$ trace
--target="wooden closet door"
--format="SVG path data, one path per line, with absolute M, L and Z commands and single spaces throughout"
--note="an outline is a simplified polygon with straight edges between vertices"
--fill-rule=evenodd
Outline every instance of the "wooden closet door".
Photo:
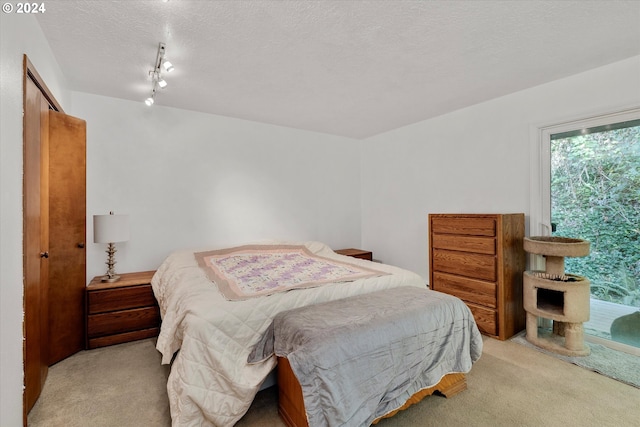
M 83 349 L 84 345 L 84 296 L 86 284 L 86 254 L 85 247 L 86 223 L 86 121 L 54 111 L 49 111 L 49 284 L 49 366 Z
M 24 113 L 24 177 L 23 182 L 24 284 L 24 386 L 24 408 L 25 414 L 33 407 L 40 394 L 48 373 L 48 338 L 49 334 L 47 310 L 48 270 L 48 224 L 48 145 L 47 141 L 49 104 L 37 86 L 31 79 L 27 78 L 25 82 Z

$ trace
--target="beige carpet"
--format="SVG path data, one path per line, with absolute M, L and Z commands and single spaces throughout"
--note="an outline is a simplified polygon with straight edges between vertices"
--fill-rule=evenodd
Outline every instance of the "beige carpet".
M 445 426 L 562 426 L 637 426 L 640 419 L 640 389 L 635 388 L 513 342 L 503 342 L 486 337 L 483 355 L 468 375 L 468 389 L 450 399 L 433 395 L 392 418 L 379 422 L 380 427 Z M 154 339 L 82 352 L 51 367 L 42 395 L 29 416 L 29 426 L 108 427 L 170 426 L 170 417 L 165 387 L 168 370 L 160 364 L 160 357 L 154 348 Z M 277 416 L 277 391 L 274 387 L 259 393 L 250 409 L 237 426 L 279 427 L 284 425 Z
M 511 341 L 534 349 L 541 352 L 574 364 L 636 387 L 640 389 L 640 357 L 619 351 L 614 350 L 599 344 L 591 343 L 586 343 L 590 349 L 590 355 L 580 357 L 572 356 L 565 356 L 536 346 L 527 341 L 525 331 L 524 331 L 511 338 Z

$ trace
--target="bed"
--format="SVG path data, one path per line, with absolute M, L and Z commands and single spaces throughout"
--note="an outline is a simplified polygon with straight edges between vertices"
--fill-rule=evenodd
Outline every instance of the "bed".
M 206 258 L 201 255 L 216 251 L 178 251 L 168 256 L 158 269 L 152 280 L 153 290 L 160 307 L 162 324 L 156 347 L 162 355 L 162 364 L 172 364 L 167 386 L 173 426 L 232 426 L 245 414 L 264 381 L 277 364 L 275 355 L 254 363 L 247 362 L 251 351 L 262 338 L 278 313 L 296 308 L 392 288 L 407 286 L 425 288 L 422 278 L 416 274 L 396 267 L 338 255 L 327 246 L 318 242 L 308 242 L 299 245 L 308 253 L 336 264 L 350 265 L 362 272 L 361 277 L 357 275 L 346 281 L 309 280 L 297 289 L 231 300 L 211 278 L 212 272 L 203 267 Z M 251 245 L 254 251 L 274 244 L 270 242 L 263 245 Z M 232 283 L 225 292 L 234 287 Z M 369 269 L 375 273 L 366 274 Z

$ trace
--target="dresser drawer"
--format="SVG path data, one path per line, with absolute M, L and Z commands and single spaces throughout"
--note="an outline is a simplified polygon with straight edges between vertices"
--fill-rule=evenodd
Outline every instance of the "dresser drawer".
M 480 332 L 491 335 L 498 335 L 497 318 L 497 312 L 493 310 L 482 307 L 472 303 L 466 303 L 470 309 L 473 315 Z
M 433 279 L 432 289 L 441 292 L 447 293 L 455 296 L 465 301 L 471 301 L 481 305 L 493 308 L 497 308 L 497 286 L 495 282 L 487 282 L 444 273 L 434 272 Z
M 87 296 L 88 300 L 88 310 L 89 314 L 93 314 L 144 307 L 150 307 L 156 305 L 156 301 L 150 284 L 110 289 L 97 290 L 89 292 Z
M 489 255 L 450 251 L 438 249 L 433 249 L 433 263 L 432 268 L 434 272 L 444 272 L 473 278 L 488 281 L 495 282 L 497 277 L 496 264 L 496 257 Z
M 90 338 L 150 328 L 157 328 L 160 323 L 159 307 L 155 307 L 150 307 L 119 311 L 107 313 L 89 315 L 87 322 L 87 333 Z
M 456 251 L 480 253 L 491 255 L 496 255 L 496 240 L 492 237 L 482 237 L 461 235 L 443 234 L 432 234 L 432 247 L 438 249 L 444 249 Z
M 490 236 L 492 237 L 496 235 L 496 220 L 493 218 L 474 218 L 462 217 L 458 218 L 454 217 L 438 217 L 436 216 L 432 218 L 431 225 L 431 233 L 467 235 L 480 236 Z

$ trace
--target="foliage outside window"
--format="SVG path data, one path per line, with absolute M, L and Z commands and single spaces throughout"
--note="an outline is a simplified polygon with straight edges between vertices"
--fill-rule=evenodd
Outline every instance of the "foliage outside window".
M 573 134 L 553 135 L 551 145 L 551 190 L 552 222 L 556 227 L 555 235 L 585 239 L 591 242 L 591 254 L 583 258 L 569 258 L 565 260 L 567 272 L 587 276 L 591 283 L 591 293 L 594 298 L 626 305 L 640 307 L 640 120 L 626 123 L 626 127 L 612 130 L 591 129 L 577 135 Z

